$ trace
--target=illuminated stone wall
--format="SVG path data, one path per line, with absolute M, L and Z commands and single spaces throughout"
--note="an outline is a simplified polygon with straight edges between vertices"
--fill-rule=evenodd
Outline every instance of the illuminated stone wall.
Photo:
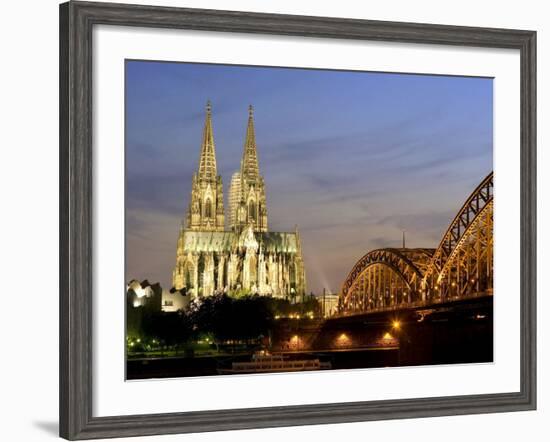
M 267 295 L 278 297 L 290 297 L 304 294 L 306 288 L 305 273 L 301 250 L 300 239 L 298 233 L 278 232 L 254 232 L 253 227 L 250 226 L 239 234 L 232 232 L 196 232 L 182 229 L 178 242 L 176 264 L 173 274 L 173 284 L 176 289 L 185 289 L 193 296 L 210 296 L 216 293 L 245 293 Z

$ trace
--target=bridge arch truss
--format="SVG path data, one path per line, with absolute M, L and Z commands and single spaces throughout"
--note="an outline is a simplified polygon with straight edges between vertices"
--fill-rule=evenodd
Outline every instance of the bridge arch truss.
M 343 286 L 340 300 L 342 309 L 355 311 L 360 310 L 376 310 L 403 305 L 417 301 L 419 296 L 422 282 L 422 272 L 410 253 L 406 253 L 401 249 L 379 249 L 370 252 L 363 256 L 356 264 L 346 279 Z M 423 255 L 428 252 L 418 248 L 417 253 Z
M 357 262 L 344 282 L 340 293 L 339 310 L 341 314 L 356 314 L 368 312 L 429 305 L 482 296 L 492 295 L 493 291 L 493 174 L 491 173 L 480 184 L 468 198 L 447 229 L 437 249 L 377 249 L 366 254 Z

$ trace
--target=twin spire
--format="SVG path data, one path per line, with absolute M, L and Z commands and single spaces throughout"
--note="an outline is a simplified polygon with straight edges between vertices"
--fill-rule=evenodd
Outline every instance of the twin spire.
M 212 125 L 212 107 L 209 99 L 206 106 L 206 114 L 200 155 L 198 176 L 199 180 L 211 181 L 215 181 L 217 176 L 217 169 L 215 147 Z M 252 180 L 257 180 L 259 177 L 259 167 L 257 153 L 252 105 L 250 105 L 248 111 L 249 114 L 245 141 L 243 155 L 241 162 L 241 174 Z
M 251 224 L 255 231 L 267 232 L 267 212 L 264 180 L 260 176 L 254 127 L 253 108 L 249 105 L 248 114 L 248 121 L 242 158 L 239 171 L 234 173 L 229 190 L 229 216 L 231 230 L 240 231 Z M 187 228 L 191 230 L 218 231 L 224 231 L 225 219 L 222 176 L 218 176 L 212 122 L 212 108 L 209 100 L 206 107 L 206 113 L 200 155 L 198 173 L 193 175 L 191 198 L 187 218 Z

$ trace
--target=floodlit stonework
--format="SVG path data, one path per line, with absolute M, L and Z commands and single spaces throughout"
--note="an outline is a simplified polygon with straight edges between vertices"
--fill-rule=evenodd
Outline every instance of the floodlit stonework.
M 265 183 L 259 169 L 252 107 L 249 108 L 248 122 L 240 170 L 233 175 L 229 194 L 229 229 L 225 229 L 225 218 L 223 202 L 223 188 L 221 176 L 217 175 L 217 170 L 210 103 L 208 102 L 198 172 L 193 176 L 191 198 L 185 225 L 181 227 L 177 245 L 176 262 L 173 272 L 173 285 L 177 290 L 186 289 L 193 297 L 210 296 L 216 293 L 246 293 L 291 298 L 305 294 L 305 273 L 301 250 L 300 238 L 297 229 L 293 232 L 268 232 Z

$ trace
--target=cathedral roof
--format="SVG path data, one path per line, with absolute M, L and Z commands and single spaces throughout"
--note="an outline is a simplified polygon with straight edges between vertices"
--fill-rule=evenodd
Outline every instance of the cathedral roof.
M 185 230 L 183 236 L 183 247 L 185 251 L 200 252 L 227 251 L 231 250 L 235 237 L 233 232 L 195 231 Z
M 280 252 L 291 253 L 296 253 L 298 249 L 298 236 L 293 232 L 261 232 L 256 234 L 261 247 L 262 247 L 265 252 L 274 253 Z
M 230 252 L 234 250 L 238 247 L 240 235 L 232 231 L 218 232 L 195 231 L 185 230 L 183 233 L 183 250 L 193 252 Z M 298 236 L 293 232 L 255 232 L 254 235 L 261 249 L 266 253 L 296 253 L 298 250 Z

